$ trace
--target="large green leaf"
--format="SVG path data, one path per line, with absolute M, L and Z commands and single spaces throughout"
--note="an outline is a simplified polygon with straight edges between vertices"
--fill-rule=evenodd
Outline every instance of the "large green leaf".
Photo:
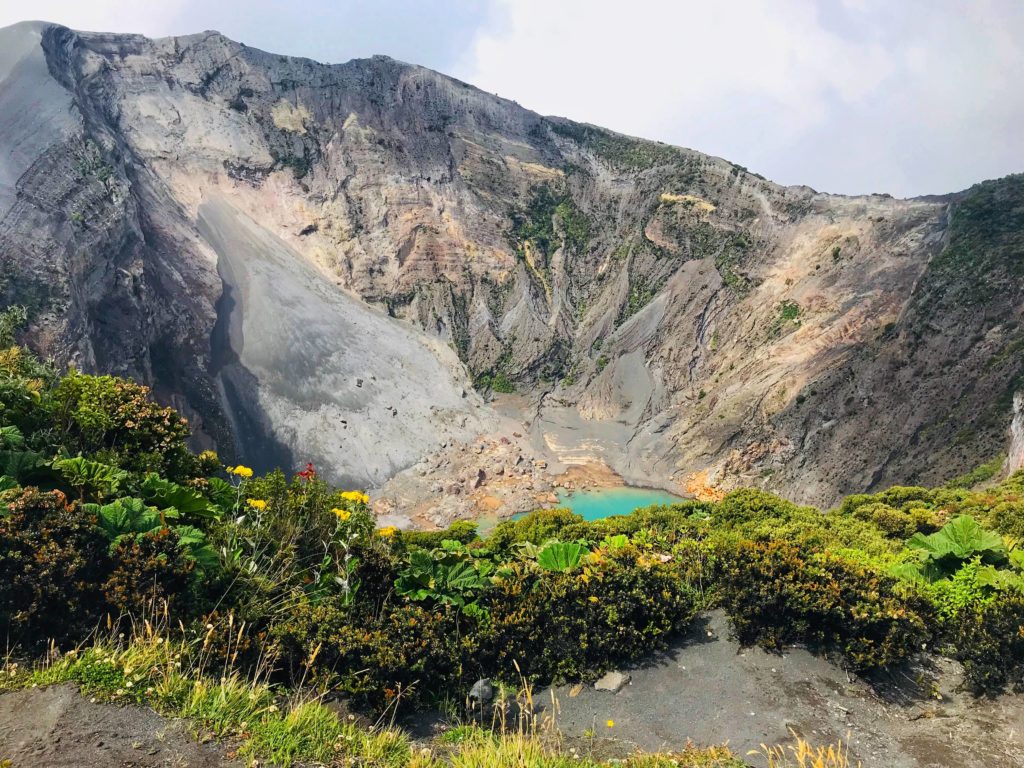
M 114 541 L 126 534 L 141 534 L 158 530 L 164 526 L 159 510 L 136 498 L 122 498 L 107 504 L 84 504 L 83 509 L 86 513 L 96 515 L 97 524 L 110 541 Z
M 624 534 L 616 534 L 618 535 L 605 536 L 600 543 L 601 548 L 614 552 L 625 547 L 629 544 L 629 537 Z
M 577 566 L 588 549 L 578 542 L 563 542 L 553 541 L 544 545 L 538 553 L 537 560 L 539 565 L 546 570 L 557 571 L 567 571 Z
M 224 510 L 232 508 L 238 498 L 238 491 L 234 486 L 221 478 L 217 477 L 211 477 L 207 479 L 207 495 L 220 510 Z
M 940 561 L 954 560 L 959 561 L 967 561 L 978 555 L 986 562 L 996 563 L 1005 562 L 1007 555 L 1007 550 L 1000 536 L 981 527 L 972 517 L 964 515 L 953 519 L 937 532 L 927 536 L 917 533 L 907 542 L 907 546 L 921 551 L 925 559 Z
M 216 551 L 209 543 L 205 533 L 196 527 L 185 525 L 173 528 L 179 539 L 180 544 L 197 564 L 200 570 L 207 572 L 214 571 L 220 567 L 220 559 Z
M 403 569 L 395 583 L 396 593 L 414 601 L 432 600 L 439 603 L 457 606 L 465 609 L 470 598 L 487 585 L 493 566 L 489 561 L 476 559 L 467 555 L 462 558 L 456 558 L 451 550 L 438 549 L 433 554 L 422 550 L 416 550 L 410 553 L 407 567 Z
M 9 425 L 0 427 L 0 445 L 8 449 L 20 449 L 24 447 L 24 436 L 18 427 L 13 425 Z
M 888 570 L 889 575 L 903 580 L 921 584 L 925 583 L 929 580 L 922 571 L 920 563 L 910 562 L 904 562 L 891 566 Z
M 89 492 L 100 499 L 115 495 L 128 478 L 128 473 L 111 465 L 77 456 L 72 458 L 60 459 L 53 461 L 53 467 L 61 473 L 69 485 L 77 489 L 82 493 Z
M 1009 556 L 1010 564 L 1015 568 L 1024 572 L 1024 549 L 1017 548 L 1009 551 Z
M 15 449 L 0 450 L 0 473 L 14 478 L 23 483 L 31 481 L 47 466 L 47 462 L 41 454 L 30 451 Z
M 164 479 L 153 473 L 149 473 L 145 478 L 140 487 L 141 492 L 146 501 L 162 509 L 173 508 L 184 516 L 204 518 L 215 518 L 219 516 L 220 510 L 199 492 Z

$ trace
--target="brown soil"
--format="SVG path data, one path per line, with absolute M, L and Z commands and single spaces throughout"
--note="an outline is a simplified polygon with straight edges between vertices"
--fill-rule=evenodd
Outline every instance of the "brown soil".
M 569 489 L 582 489 L 619 487 L 625 484 L 623 478 L 606 464 L 597 460 L 567 466 L 566 471 L 554 479 L 553 484 Z
M 229 757 L 229 749 L 225 744 L 212 741 L 201 743 L 194 738 L 192 728 L 185 722 L 167 719 L 146 708 L 94 702 L 80 694 L 75 685 L 65 684 L 42 689 L 36 688 L 0 695 L 0 760 L 10 760 L 12 768 L 223 768 L 244 764 Z

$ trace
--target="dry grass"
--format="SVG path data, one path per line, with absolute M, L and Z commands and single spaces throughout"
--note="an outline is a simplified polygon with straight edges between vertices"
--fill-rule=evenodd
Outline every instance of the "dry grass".
M 854 765 L 850 761 L 848 744 L 840 740 L 835 744 L 814 747 L 793 732 L 796 744 L 785 747 L 780 745 L 770 746 L 761 744 L 761 750 L 749 753 L 765 758 L 769 768 L 861 768 L 860 761 Z

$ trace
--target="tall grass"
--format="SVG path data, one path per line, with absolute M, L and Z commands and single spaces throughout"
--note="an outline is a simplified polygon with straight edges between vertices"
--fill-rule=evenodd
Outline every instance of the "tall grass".
M 291 692 L 272 686 L 268 680 L 272 659 L 261 659 L 253 670 L 243 673 L 235 664 L 237 649 L 243 643 L 245 627 L 228 626 L 227 641 L 222 648 L 211 642 L 215 628 L 208 624 L 206 636 L 190 639 L 183 629 L 171 633 L 166 626 L 144 621 L 121 632 L 117 626 L 95 636 L 92 642 L 61 655 L 53 649 L 39 665 L 25 670 L 8 660 L 0 677 L 0 689 L 44 686 L 67 682 L 76 683 L 84 694 L 103 700 L 145 704 L 166 715 L 187 718 L 201 731 L 240 742 L 239 755 L 253 762 L 259 760 L 287 768 L 297 762 L 329 763 L 344 759 L 359 765 L 389 767 L 408 766 L 412 750 L 403 733 L 387 728 L 364 730 L 342 720 L 322 703 L 317 691 Z

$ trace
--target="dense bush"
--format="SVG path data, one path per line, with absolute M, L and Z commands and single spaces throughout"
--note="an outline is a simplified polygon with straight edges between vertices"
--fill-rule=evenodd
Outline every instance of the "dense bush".
M 308 669 L 320 675 L 337 674 L 344 689 L 366 703 L 380 708 L 401 691 L 406 700 L 422 701 L 445 691 L 463 691 L 480 676 L 516 680 L 520 674 L 539 682 L 593 677 L 617 664 L 637 660 L 661 646 L 667 636 L 686 627 L 698 608 L 696 596 L 679 578 L 671 566 L 627 548 L 613 556 L 597 555 L 584 566 L 564 571 L 545 571 L 522 563 L 495 578 L 477 597 L 480 610 L 468 616 L 458 604 L 438 598 L 413 602 L 395 599 L 372 611 L 362 604 L 345 609 L 335 601 L 300 604 L 273 631 L 287 657 L 297 661 L 292 673 L 301 674 Z
M 407 705 L 435 701 L 446 692 L 464 691 L 475 679 L 473 671 L 464 669 L 467 661 L 478 669 L 471 636 L 466 636 L 467 620 L 452 607 L 390 602 L 381 612 L 351 611 L 333 600 L 314 603 L 301 603 L 273 628 L 273 636 L 279 642 L 293 678 L 304 676 L 336 685 L 350 695 L 356 703 L 379 711 L 400 697 Z
M 946 636 L 952 655 L 963 664 L 967 685 L 977 694 L 1002 692 L 1008 685 L 1020 690 L 1024 685 L 1024 594 L 1011 594 L 966 605 L 947 622 Z
M 69 503 L 63 493 L 31 488 L 10 492 L 0 516 L 0 632 L 9 641 L 31 644 L 73 644 L 92 631 L 108 615 L 115 617 L 124 614 L 149 617 L 172 609 L 174 618 L 185 618 L 203 604 L 195 571 L 197 565 L 172 528 L 162 527 L 147 533 L 131 533 L 119 536 L 112 543 L 94 516 L 77 503 Z
M 447 540 L 456 541 L 464 544 L 468 544 L 478 539 L 478 523 L 470 521 L 456 521 L 447 529 L 432 531 L 409 530 L 401 532 L 401 542 L 410 548 L 433 549 L 440 546 L 443 541 Z
M 28 489 L 9 496 L 0 515 L 0 633 L 10 641 L 43 644 L 50 639 L 79 636 L 93 629 L 105 607 L 101 588 L 109 571 L 106 540 L 90 520 L 60 492 L 43 493 L 35 489 Z
M 567 526 L 583 523 L 583 518 L 567 509 L 541 509 L 520 519 L 503 522 L 496 527 L 489 537 L 489 543 L 495 550 L 506 550 L 513 544 L 527 542 L 538 545 L 549 539 L 556 538 L 563 538 L 562 532 Z
M 837 510 L 841 517 L 855 516 L 862 517 L 872 514 L 870 508 L 880 504 L 922 522 L 921 532 L 927 533 L 940 527 L 956 516 L 969 515 L 985 526 L 1002 534 L 1020 538 L 1024 537 L 1024 469 L 995 486 L 974 490 L 958 487 L 944 487 L 932 489 L 917 487 L 894 487 L 874 495 L 858 494 L 845 498 Z
M 62 377 L 50 395 L 49 405 L 56 430 L 54 437 L 60 448 L 71 454 L 88 454 L 102 461 L 136 472 L 158 472 L 174 480 L 186 479 L 194 474 L 196 462 L 186 445 L 189 429 L 186 421 L 174 409 L 159 406 L 150 397 L 150 389 L 130 381 L 110 376 L 89 376 L 72 371 Z
M 813 648 L 839 651 L 854 669 L 865 670 L 897 664 L 923 648 L 930 640 L 931 609 L 927 601 L 911 587 L 859 564 L 825 553 L 807 553 L 782 542 L 759 543 L 743 542 L 726 555 L 722 588 L 723 602 L 741 642 L 777 649 L 792 643 L 805 643 Z
M 104 585 L 104 595 L 109 605 L 131 615 L 152 617 L 166 610 L 176 616 L 179 603 L 188 601 L 195 563 L 181 546 L 178 536 L 167 527 L 153 532 L 124 536 L 113 548 L 111 558 L 113 567 Z
M 542 680 L 570 680 L 594 676 L 618 664 L 641 658 L 660 647 L 669 636 L 686 628 L 697 611 L 697 597 L 670 565 L 649 559 L 630 547 L 610 556 L 600 556 L 581 569 L 565 572 L 519 572 L 500 581 L 484 600 L 490 618 L 481 629 L 480 653 L 490 671 L 509 673 L 516 665 L 529 677 Z

